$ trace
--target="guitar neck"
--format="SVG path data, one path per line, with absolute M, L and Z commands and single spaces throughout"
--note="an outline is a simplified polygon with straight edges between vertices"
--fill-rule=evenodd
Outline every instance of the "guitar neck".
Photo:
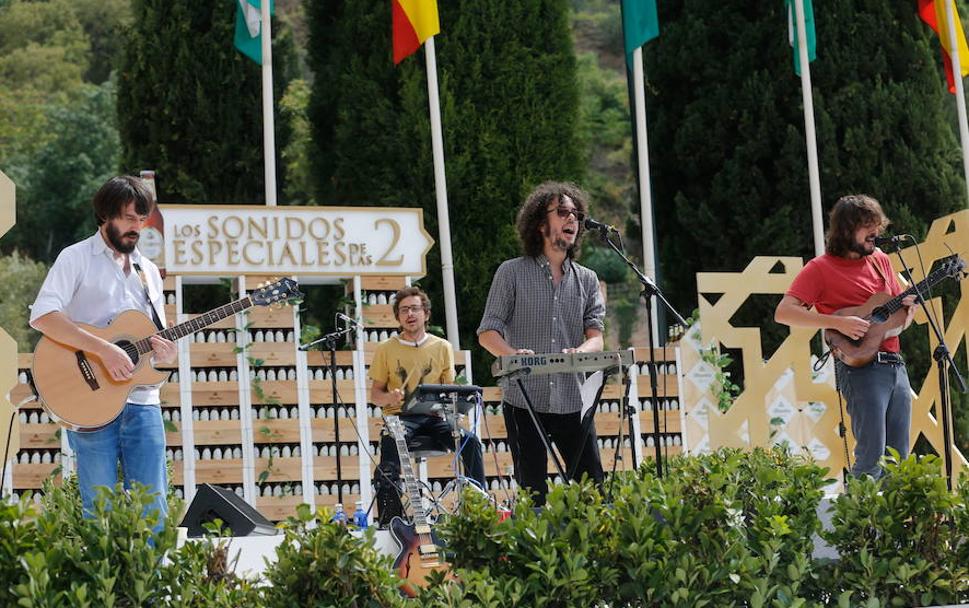
M 416 476 L 401 423 L 398 418 L 388 426 L 395 439 L 400 462 L 400 472 L 414 515 L 414 524 L 418 527 L 428 526 L 422 503 L 419 488 L 416 482 Z
M 190 320 L 158 332 L 154 335 L 173 341 L 180 339 L 208 326 L 218 322 L 228 317 L 243 311 L 253 306 L 252 298 L 248 296 L 212 310 Z M 134 342 L 139 354 L 145 354 L 152 350 L 150 337 Z
M 918 292 L 923 294 L 929 289 L 949 276 L 949 273 L 941 269 L 929 274 L 925 279 L 910 287 L 881 306 L 884 309 L 891 315 L 901 309 L 902 305 L 902 300 L 909 295 L 914 295 Z

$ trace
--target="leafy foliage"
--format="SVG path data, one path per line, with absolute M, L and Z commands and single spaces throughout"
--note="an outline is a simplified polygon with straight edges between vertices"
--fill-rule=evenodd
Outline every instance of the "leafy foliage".
M 158 199 L 165 202 L 220 203 L 247 203 L 264 201 L 260 67 L 237 51 L 232 43 L 236 4 L 153 0 L 132 0 L 134 21 L 124 34 L 125 43 L 119 73 L 118 123 L 122 145 L 121 167 L 128 172 L 150 167 L 158 172 Z M 292 75 L 293 54 L 292 39 L 274 18 L 273 60 L 281 67 L 274 71 L 274 88 L 277 103 Z M 277 122 L 277 151 L 286 148 L 286 125 Z
M 35 297 L 46 274 L 46 267 L 41 263 L 32 261 L 15 250 L 10 256 L 0 256 L 0 284 L 5 285 L 5 293 L 0 305 L 0 327 L 4 328 L 17 342 L 20 352 L 30 351 L 38 338 L 38 333 L 28 327 L 29 311 L 27 306 Z

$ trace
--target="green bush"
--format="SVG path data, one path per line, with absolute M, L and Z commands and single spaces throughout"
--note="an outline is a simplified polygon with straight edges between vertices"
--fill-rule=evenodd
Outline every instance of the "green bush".
M 329 522 L 329 514 L 322 510 L 314 514 L 307 504 L 298 507 L 296 516 L 290 518 L 284 526 L 285 539 L 276 552 L 276 559 L 265 572 L 267 585 L 262 592 L 263 605 L 270 607 L 289 608 L 293 606 L 343 606 L 357 608 L 393 607 L 406 605 L 397 590 L 399 581 L 391 571 L 391 559 L 377 552 L 373 539 L 373 530 L 369 529 L 362 539 L 352 536 L 346 527 Z
M 705 456 L 672 458 L 667 475 L 657 479 L 650 464 L 612 478 L 600 489 L 589 483 L 553 487 L 544 510 L 536 512 L 526 498 L 515 504 L 514 517 L 501 523 L 490 501 L 468 493 L 460 513 L 437 526 L 446 543 L 453 581 L 438 573 L 416 599 L 401 598 L 389 558 L 375 549 L 372 529 L 360 539 L 303 504 L 284 526 L 285 536 L 261 581 L 236 578 L 224 541 L 217 538 L 176 547 L 173 521 L 159 534 L 152 533 L 153 517 L 141 517 L 147 498 L 141 489 L 102 495 L 91 519 L 83 519 L 75 486 L 47 487 L 41 514 L 27 501 L 0 505 L 0 604 L 28 607 L 91 606 L 321 606 L 427 608 L 531 606 L 540 608 L 670 606 L 917 606 L 965 602 L 969 597 L 969 520 L 966 478 L 955 493 L 947 491 L 937 457 L 886 459 L 884 479 L 849 480 L 845 494 L 833 502 L 832 530 L 822 531 L 817 513 L 827 472 L 810 461 L 780 449 L 750 451 L 724 450 Z M 812 559 L 813 539 L 818 533 L 841 553 L 838 560 Z

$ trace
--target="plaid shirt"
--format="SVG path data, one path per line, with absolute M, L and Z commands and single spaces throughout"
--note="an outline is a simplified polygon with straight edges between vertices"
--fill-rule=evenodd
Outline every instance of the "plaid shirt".
M 577 347 L 584 342 L 586 329 L 604 330 L 605 307 L 595 272 L 568 259 L 563 265 L 564 275 L 558 286 L 554 286 L 548 259 L 543 255 L 537 258 L 522 257 L 504 261 L 495 273 L 477 335 L 489 330 L 498 331 L 513 348 L 526 348 L 538 353 L 558 353 L 564 349 Z M 535 411 L 543 413 L 565 414 L 581 410 L 580 379 L 578 374 L 561 373 L 521 377 Z M 515 381 L 504 381 L 503 386 L 503 401 L 524 409 L 525 401 Z

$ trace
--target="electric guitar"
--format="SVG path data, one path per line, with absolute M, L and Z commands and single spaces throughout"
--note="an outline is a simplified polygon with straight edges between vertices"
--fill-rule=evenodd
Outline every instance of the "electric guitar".
M 418 588 L 426 585 L 426 577 L 434 571 L 449 570 L 450 566 L 444 561 L 440 548 L 442 544 L 432 530 L 427 521 L 407 445 L 404 427 L 397 416 L 386 416 L 385 421 L 386 427 L 396 442 L 400 463 L 400 473 L 413 515 L 413 524 L 409 524 L 399 517 L 394 517 L 389 524 L 391 534 L 401 549 L 393 564 L 394 570 L 402 581 L 401 592 L 410 597 L 416 597 Z
M 167 379 L 171 372 L 156 370 L 151 362 L 150 336 L 154 335 L 174 341 L 255 305 L 266 305 L 302 298 L 295 280 L 282 279 L 272 284 L 255 290 L 250 295 L 210 311 L 188 321 L 160 331 L 148 316 L 137 310 L 127 310 L 115 317 L 108 326 L 101 328 L 78 323 L 81 328 L 118 346 L 128 354 L 136 368 L 128 380 L 115 381 L 97 356 L 55 341 L 45 336 L 40 339 L 34 351 L 32 370 L 34 384 L 41 401 L 54 420 L 72 430 L 92 430 L 110 423 L 122 412 L 130 392 L 138 386 L 159 384 Z
M 903 331 L 907 313 L 901 301 L 907 296 L 915 294 L 917 290 L 924 294 L 936 284 L 947 278 L 953 277 L 958 278 L 964 271 L 967 263 L 955 254 L 941 260 L 940 266 L 919 283 L 894 297 L 886 293 L 874 293 L 865 303 L 859 306 L 843 308 L 832 314 L 840 316 L 857 316 L 870 322 L 870 326 L 866 334 L 858 340 L 854 340 L 833 329 L 824 330 L 824 338 L 834 355 L 845 364 L 854 367 L 860 367 L 868 364 L 875 358 L 883 341 L 888 338 L 896 336 Z

